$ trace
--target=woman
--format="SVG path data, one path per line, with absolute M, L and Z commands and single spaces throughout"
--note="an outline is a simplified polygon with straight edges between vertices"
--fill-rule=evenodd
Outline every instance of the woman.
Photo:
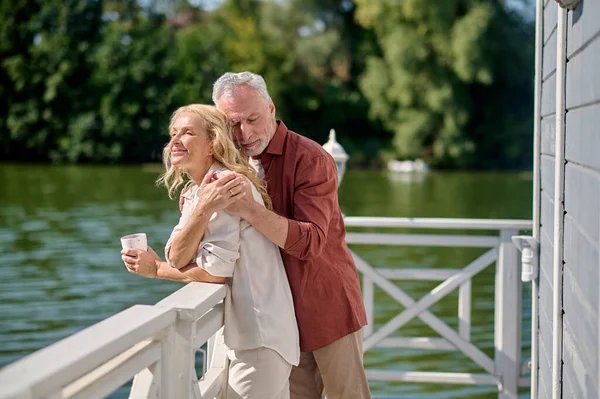
M 299 340 L 291 293 L 278 247 L 272 243 L 245 221 L 224 211 L 225 207 L 245 194 L 246 185 L 250 184 L 254 200 L 271 207 L 265 185 L 245 158 L 236 149 L 232 140 L 226 115 L 213 106 L 193 104 L 180 108 L 172 115 L 169 129 L 172 138 L 164 151 L 165 172 L 158 180 L 167 187 L 171 199 L 184 181 L 184 173 L 190 180 L 182 194 L 181 217 L 166 245 L 166 262 L 162 261 L 150 247 L 148 252 L 134 249 L 123 250 L 123 259 L 131 273 L 185 282 L 199 281 L 231 285 L 225 302 L 224 339 L 230 361 L 227 398 L 269 399 L 289 398 L 289 376 L 292 366 L 299 363 Z M 208 208 L 208 203 L 218 203 L 220 208 Z

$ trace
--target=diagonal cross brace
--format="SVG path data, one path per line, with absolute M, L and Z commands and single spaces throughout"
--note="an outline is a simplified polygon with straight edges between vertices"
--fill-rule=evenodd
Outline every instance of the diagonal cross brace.
M 450 293 L 461 284 L 469 280 L 475 275 L 484 269 L 495 260 L 495 255 L 492 251 L 488 251 L 466 267 L 444 281 L 437 286 L 413 305 L 407 308 L 388 322 L 376 332 L 368 337 L 364 343 L 364 347 L 368 349 L 372 347 L 393 332 L 397 330 Z
M 437 292 L 428 294 L 417 303 L 402 290 L 377 272 L 361 258 L 352 251 L 351 252 L 355 260 L 357 268 L 407 309 L 382 328 L 386 327 L 393 321 L 401 326 L 413 318 L 418 317 L 435 331 L 454 345 L 481 367 L 493 375 L 495 368 L 493 361 L 474 345 L 464 339 L 444 322 L 426 309 L 473 275 L 477 273 L 473 271 L 480 267 L 480 271 L 491 263 L 496 260 L 498 252 L 496 248 L 492 248 L 481 256 L 460 272 L 436 287 Z M 396 329 L 395 327 L 389 332 L 385 333 L 377 339 L 371 338 L 379 333 L 381 329 L 377 332 L 366 339 L 363 348 L 365 352 Z M 440 296 L 440 291 L 445 292 Z

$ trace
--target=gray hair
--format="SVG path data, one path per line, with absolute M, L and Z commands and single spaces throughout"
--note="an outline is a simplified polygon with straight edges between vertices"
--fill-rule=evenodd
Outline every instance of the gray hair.
M 227 72 L 218 79 L 214 84 L 212 94 L 213 103 L 216 105 L 218 100 L 225 94 L 232 95 L 235 91 L 236 88 L 244 84 L 253 87 L 263 99 L 268 103 L 271 98 L 267 89 L 266 83 L 262 76 L 251 72 L 245 72 L 235 73 Z

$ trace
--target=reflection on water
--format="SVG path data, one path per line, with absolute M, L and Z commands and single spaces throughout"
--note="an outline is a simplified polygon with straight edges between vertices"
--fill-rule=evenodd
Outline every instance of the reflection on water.
M 182 285 L 177 283 L 144 279 L 127 273 L 121 263 L 119 237 L 132 232 L 147 232 L 149 244 L 160 253 L 172 227 L 178 220 L 178 205 L 167 198 L 166 191 L 153 185 L 161 166 L 94 167 L 22 166 L 0 165 L 0 338 L 0 366 L 8 363 L 135 304 L 153 304 Z M 527 174 L 473 173 L 429 173 L 417 179 L 402 178 L 385 172 L 347 171 L 340 189 L 340 202 L 345 215 L 357 216 L 531 218 L 531 176 Z M 482 249 L 354 246 L 354 250 L 374 267 L 462 268 L 482 253 Z M 455 352 L 376 349 L 365 356 L 366 367 L 412 371 L 482 372 L 469 359 Z M 493 265 L 474 278 L 472 292 L 472 341 L 488 355 L 493 356 Z M 413 398 L 496 398 L 493 387 L 473 387 L 373 382 L 372 389 L 375 396 Z M 376 289 L 375 329 L 402 310 L 401 306 L 383 292 Z M 457 327 L 457 291 L 432 306 L 432 312 L 453 328 Z M 397 284 L 417 300 L 438 283 L 401 281 Z M 417 319 L 402 327 L 401 334 L 407 336 L 436 336 L 435 332 Z M 529 317 L 529 286 L 524 293 L 526 318 Z M 529 321 L 525 320 L 523 338 L 529 340 Z M 127 397 L 123 390 L 112 397 Z

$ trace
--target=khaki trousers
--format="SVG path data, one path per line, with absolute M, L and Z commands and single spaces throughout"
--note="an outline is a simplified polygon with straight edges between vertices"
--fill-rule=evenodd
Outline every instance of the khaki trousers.
M 326 395 L 328 399 L 366 399 L 371 398 L 370 392 L 363 364 L 362 339 L 362 330 L 358 330 L 324 347 L 311 352 L 302 352 L 299 366 L 293 367 L 290 377 L 290 387 L 291 399 L 322 399 Z
M 228 383 L 226 397 L 228 399 L 290 399 L 289 378 L 292 365 L 288 363 L 275 351 L 264 347 L 254 349 L 246 350 L 228 350 L 227 353 L 230 363 L 228 374 Z

